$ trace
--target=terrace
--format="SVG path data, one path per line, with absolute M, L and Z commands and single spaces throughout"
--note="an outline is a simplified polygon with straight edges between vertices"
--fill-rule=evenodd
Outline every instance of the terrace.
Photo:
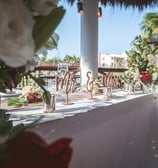
M 20 20 L 25 24 L 21 27 L 26 28 L 27 32 L 20 34 L 24 40 L 24 46 L 21 46 L 21 41 L 15 37 L 11 42 L 11 46 L 17 45 L 12 52 L 8 52 L 10 48 L 3 38 L 1 40 L 4 45 L 0 45 L 0 49 L 3 51 L 5 44 L 7 49 L 4 55 L 0 53 L 0 59 L 2 59 L 0 70 L 1 79 L 0 88 L 4 91 L 8 87 L 12 90 L 13 86 L 8 84 L 14 84 L 15 87 L 21 79 L 20 88 L 32 85 L 33 90 L 22 93 L 26 101 L 15 102 L 14 106 L 7 106 L 7 101 L 12 98 L 21 95 L 21 91 L 14 90 L 0 95 L 2 98 L 0 118 L 0 143 L 0 165 L 5 168 L 16 167 L 39 167 L 51 167 L 90 168 L 102 168 L 106 167 L 111 168 L 119 167 L 134 168 L 155 168 L 158 164 L 158 136 L 157 132 L 158 128 L 158 110 L 157 102 L 158 96 L 157 77 L 151 81 L 151 74 L 158 71 L 155 59 L 157 58 L 154 53 L 148 53 L 150 56 L 148 62 L 142 53 L 138 53 L 140 57 L 134 54 L 135 62 L 147 69 L 148 65 L 147 63 L 151 63 L 149 70 L 144 72 L 140 67 L 134 67 L 135 69 L 120 80 L 120 73 L 128 69 L 110 68 L 102 68 L 98 67 L 96 56 L 98 52 L 98 0 L 84 0 L 84 13 L 81 17 L 81 58 L 80 67 L 67 67 L 67 71 L 58 73 L 54 76 L 43 76 L 44 79 L 52 82 L 48 87 L 38 81 L 36 76 L 41 74 L 36 71 L 58 71 L 58 67 L 37 67 L 35 73 L 24 73 L 27 68 L 32 65 L 33 60 L 27 56 L 33 56 L 44 43 L 43 39 L 48 40 L 48 36 L 53 32 L 63 16 L 65 11 L 61 7 L 57 7 L 43 17 L 33 18 L 36 4 L 27 10 L 28 5 L 32 5 L 31 1 L 12 1 L 0 2 L 2 7 L 7 4 L 11 7 Z M 116 5 L 137 7 L 141 9 L 154 4 L 157 5 L 157 0 L 148 1 L 118 0 L 103 0 L 99 1 L 104 5 L 108 3 L 113 6 Z M 16 34 L 19 35 L 16 29 L 17 24 L 13 24 L 11 18 L 6 25 L 1 24 L 4 30 L 4 35 L 8 27 Z M 81 87 L 74 87 L 75 92 L 71 93 L 72 85 L 75 86 L 74 73 L 79 73 Z M 101 82 L 99 88 L 102 92 L 94 93 L 95 86 L 95 82 L 102 73 Z M 36 102 L 38 95 L 42 89 L 44 97 L 42 102 Z M 24 50 L 29 47 L 29 53 L 21 53 L 17 48 Z M 27 17 L 19 13 L 26 10 Z M 143 38 L 139 36 L 136 40 L 143 42 Z M 128 90 L 126 90 L 125 80 L 128 80 Z M 133 57 L 133 49 L 129 54 L 129 58 Z M 41 90 L 37 92 L 37 82 Z M 5 6 L 8 10 L 2 11 L 10 13 L 10 9 Z M 35 22 L 35 26 L 31 29 L 32 22 Z M 67 0 L 72 4 L 76 0 Z M 129 66 L 133 66 L 132 58 Z M 26 75 L 22 79 L 20 74 Z M 33 125 L 26 125 L 36 121 Z M 145 52 L 144 48 L 138 48 Z M 142 42 L 139 46 L 144 47 Z M 55 78 L 56 82 L 50 81 Z M 50 23 L 48 27 L 46 26 L 48 22 Z M 23 37 L 25 33 L 28 35 Z M 85 88 L 81 88 L 86 84 Z M 31 26 L 28 29 L 27 25 Z M 7 109 L 7 112 L 2 109 Z M 6 15 L 11 17 L 13 15 Z

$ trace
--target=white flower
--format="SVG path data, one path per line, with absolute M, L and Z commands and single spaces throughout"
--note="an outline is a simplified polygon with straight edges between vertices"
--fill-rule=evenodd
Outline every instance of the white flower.
M 25 70 L 26 72 L 30 71 L 34 71 L 35 68 L 38 64 L 39 58 L 36 56 L 34 56 L 30 62 L 29 60 L 25 66 Z
M 48 15 L 52 10 L 54 8 L 57 6 L 58 0 L 31 0 L 31 8 L 41 15 Z
M 4 61 L 6 65 L 13 67 L 17 67 L 25 65 L 27 61 L 31 60 L 33 56 L 34 52 L 34 43 L 32 37 L 32 30 L 34 22 L 33 19 L 31 11 L 30 12 L 24 3 L 23 0 L 1 0 L 0 3 L 0 59 Z
M 25 96 L 26 96 L 31 92 L 32 86 L 27 86 L 23 87 L 22 91 L 22 95 Z
M 158 68 L 158 53 L 157 55 L 149 54 L 148 57 L 149 63 L 148 61 L 148 66 L 153 65 Z
M 154 72 L 152 75 L 152 80 L 157 80 L 158 74 L 158 72 Z
M 156 58 L 155 67 L 157 67 L 158 69 L 158 54 L 154 56 L 156 57 Z
M 137 67 L 134 74 L 133 72 L 134 77 L 134 81 L 135 79 L 136 81 L 140 79 L 140 73 L 138 68 Z

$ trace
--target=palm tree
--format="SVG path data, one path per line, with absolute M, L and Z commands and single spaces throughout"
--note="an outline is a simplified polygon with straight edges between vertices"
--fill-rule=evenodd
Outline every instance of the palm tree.
M 63 60 L 65 60 L 63 61 L 69 64 L 70 62 L 71 64 L 72 56 L 68 55 L 66 55 Z
M 144 18 L 144 19 L 141 24 L 141 28 L 144 32 L 144 35 L 147 40 L 147 43 L 150 48 L 150 54 L 155 55 L 158 53 L 158 13 L 147 13 Z
M 142 37 L 142 35 L 141 37 L 140 35 L 136 37 L 132 42 L 133 48 L 131 50 L 127 51 L 126 52 L 127 56 L 128 54 L 128 64 L 130 68 L 138 68 L 140 72 L 145 71 L 146 71 L 148 65 L 148 61 L 147 56 L 148 54 L 152 54 L 153 52 L 152 48 L 147 43 L 147 39 Z
M 150 34 L 157 34 L 158 32 L 158 13 L 147 13 L 144 18 L 144 19 L 141 24 L 141 28 L 144 32 L 144 34 L 146 34 L 150 36 L 152 35 Z
M 74 64 L 74 65 L 78 65 L 80 62 L 80 58 L 74 55 L 73 57 L 74 61 L 73 60 Z
M 40 57 L 39 63 L 40 62 L 46 62 L 47 58 L 44 56 Z
M 78 65 L 80 62 L 80 57 L 77 57 L 76 62 Z

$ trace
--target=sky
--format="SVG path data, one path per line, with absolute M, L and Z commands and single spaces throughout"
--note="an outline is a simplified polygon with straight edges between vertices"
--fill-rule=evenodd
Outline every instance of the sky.
M 98 25 L 98 33 L 99 37 L 98 42 L 98 53 L 107 54 L 113 53 L 114 54 L 121 54 L 125 51 L 130 49 L 131 47 L 131 42 L 137 35 L 141 33 L 140 24 L 142 21 L 146 13 L 153 12 L 158 12 L 158 7 L 149 8 L 142 11 L 138 11 L 138 9 L 136 9 L 128 8 L 128 9 L 117 7 L 114 8 L 109 6 L 105 7 L 102 6 L 102 16 L 103 17 L 99 18 Z M 47 58 L 52 58 L 57 57 L 62 58 L 66 55 L 70 55 L 72 56 L 74 55 L 80 57 L 80 15 L 77 11 L 77 5 L 75 2 L 73 6 L 69 5 L 66 1 L 62 2 L 60 2 L 60 6 L 63 6 L 66 10 L 65 16 L 64 17 L 60 23 L 55 31 L 55 32 L 59 34 L 60 37 L 58 45 L 58 50 L 53 50 L 48 52 Z

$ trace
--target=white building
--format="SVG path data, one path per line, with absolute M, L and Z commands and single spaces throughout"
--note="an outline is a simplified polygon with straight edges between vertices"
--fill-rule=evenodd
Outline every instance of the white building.
M 127 57 L 126 53 L 120 54 L 122 55 L 112 54 L 103 54 L 99 53 L 98 56 L 98 67 L 113 68 L 127 68 Z

